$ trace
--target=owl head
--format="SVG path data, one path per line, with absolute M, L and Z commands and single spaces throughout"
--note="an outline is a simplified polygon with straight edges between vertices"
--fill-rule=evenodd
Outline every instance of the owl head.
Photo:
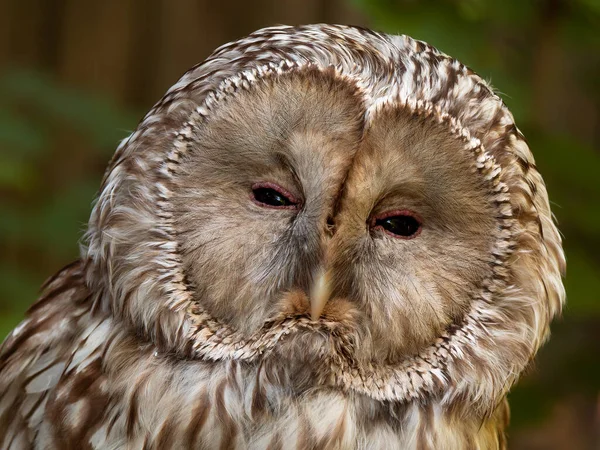
M 206 61 L 188 71 L 147 114 L 134 133 L 120 145 L 108 169 L 90 223 L 83 255 L 96 304 L 154 342 L 157 348 L 183 358 L 212 361 L 234 359 L 247 364 L 270 363 L 309 367 L 311 381 L 388 402 L 436 397 L 449 404 L 456 401 L 489 409 L 505 394 L 545 340 L 552 317 L 559 313 L 565 296 L 561 276 L 565 266 L 561 240 L 551 216 L 546 190 L 530 151 L 507 108 L 486 83 L 470 69 L 421 41 L 344 26 L 269 27 L 216 50 Z

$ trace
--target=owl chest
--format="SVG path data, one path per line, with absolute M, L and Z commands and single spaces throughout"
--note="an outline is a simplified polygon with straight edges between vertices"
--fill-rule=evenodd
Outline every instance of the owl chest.
M 283 363 L 245 365 L 234 361 L 216 363 L 176 359 L 157 353 L 152 345 L 144 344 L 127 334 L 111 334 L 112 327 L 108 324 L 95 327 L 85 340 L 78 343 L 68 362 L 61 363 L 59 371 L 41 358 L 29 369 L 37 375 L 31 382 L 43 377 L 43 390 L 27 387 L 27 404 L 23 403 L 22 424 L 30 430 L 34 448 L 154 449 L 213 449 L 304 449 L 308 448 L 339 449 L 499 448 L 499 431 L 492 422 L 482 424 L 481 419 L 468 420 L 451 417 L 438 405 L 405 404 L 385 405 L 364 396 L 319 386 L 308 369 L 286 367 Z M 65 348 L 74 344 L 70 341 L 63 343 Z M 34 415 L 28 405 L 34 402 Z
M 234 385 L 229 378 L 221 378 L 214 374 L 186 392 L 158 392 L 138 390 L 122 397 L 122 401 L 109 408 L 110 412 L 102 423 L 114 423 L 112 431 L 103 424 L 89 439 L 99 448 L 113 447 L 138 448 L 164 448 L 299 449 L 317 448 L 328 449 L 368 449 L 411 448 L 399 426 L 371 417 L 358 406 L 352 398 L 336 392 L 314 392 L 301 395 L 290 395 L 278 387 L 259 385 L 243 387 Z
M 119 393 L 113 392 L 101 421 L 89 427 L 86 439 L 94 448 L 163 448 L 299 449 L 315 448 L 330 449 L 362 449 L 467 448 L 478 439 L 476 430 L 449 424 L 435 409 L 413 405 L 383 406 L 371 400 L 329 389 L 313 389 L 298 393 L 269 379 L 260 370 L 244 371 L 234 364 L 201 367 L 186 364 L 176 371 L 157 365 L 144 376 L 132 377 Z M 480 448 L 495 448 L 489 445 Z

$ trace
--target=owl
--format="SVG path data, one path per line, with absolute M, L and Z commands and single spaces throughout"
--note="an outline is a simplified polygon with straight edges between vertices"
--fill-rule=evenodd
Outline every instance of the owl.
M 565 263 L 559 234 L 552 218 L 546 189 L 526 142 L 502 100 L 470 69 L 424 42 L 347 26 L 268 27 L 220 48 L 175 83 L 118 148 L 108 168 L 90 219 L 80 258 L 48 280 L 24 321 L 7 337 L 0 350 L 0 449 L 503 449 L 509 413 L 506 395 L 547 337 L 551 319 L 559 313 L 565 297 L 562 279 Z

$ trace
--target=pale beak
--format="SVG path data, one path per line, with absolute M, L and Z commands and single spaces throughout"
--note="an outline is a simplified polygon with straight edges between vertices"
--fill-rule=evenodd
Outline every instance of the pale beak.
M 311 319 L 316 322 L 320 317 L 328 300 L 329 300 L 331 292 L 330 287 L 331 278 L 330 271 L 320 268 L 314 280 L 311 290 L 310 296 L 311 314 Z

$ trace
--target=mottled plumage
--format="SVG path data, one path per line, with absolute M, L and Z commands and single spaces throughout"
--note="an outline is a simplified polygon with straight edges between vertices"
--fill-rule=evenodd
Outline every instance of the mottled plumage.
M 0 348 L 0 448 L 103 449 L 130 448 L 276 448 L 401 449 L 504 448 L 508 411 L 506 395 L 547 337 L 550 322 L 564 303 L 564 259 L 559 234 L 552 220 L 546 190 L 529 149 L 507 108 L 482 79 L 457 61 L 422 42 L 351 27 L 316 25 L 264 29 L 215 51 L 206 61 L 187 72 L 148 113 L 134 133 L 120 145 L 106 173 L 79 259 L 45 283 L 42 296 Z

